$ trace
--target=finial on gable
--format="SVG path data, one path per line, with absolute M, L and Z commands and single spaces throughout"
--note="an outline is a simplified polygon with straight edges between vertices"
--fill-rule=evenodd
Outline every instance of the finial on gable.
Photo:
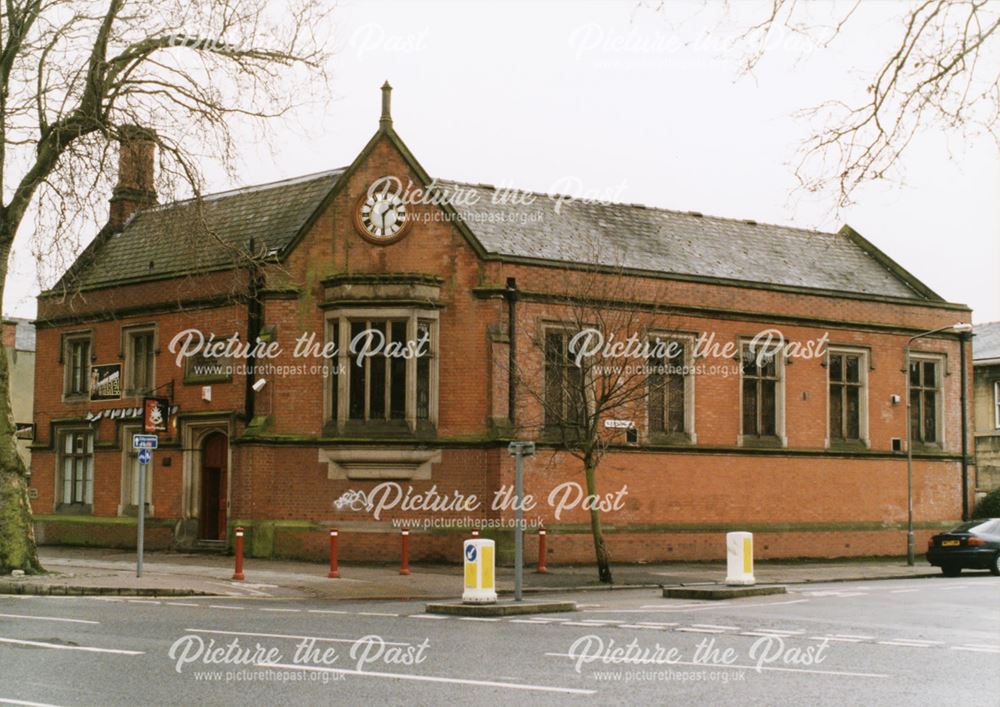
M 391 127 L 392 123 L 391 112 L 391 94 L 392 88 L 387 79 L 381 88 L 382 94 L 382 110 L 380 120 L 380 125 L 383 127 Z

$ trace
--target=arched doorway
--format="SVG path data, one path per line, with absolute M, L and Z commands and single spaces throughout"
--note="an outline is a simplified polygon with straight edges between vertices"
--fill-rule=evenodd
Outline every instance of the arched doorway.
M 203 438 L 201 448 L 201 473 L 199 538 L 211 540 L 220 540 L 226 537 L 227 512 L 227 497 L 228 441 L 226 435 L 220 432 L 212 432 Z

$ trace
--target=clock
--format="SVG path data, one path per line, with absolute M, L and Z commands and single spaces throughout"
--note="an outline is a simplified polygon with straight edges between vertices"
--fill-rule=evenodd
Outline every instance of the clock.
M 359 201 L 355 213 L 355 224 L 360 234 L 371 242 L 382 245 L 395 242 L 404 236 L 409 223 L 406 206 L 398 195 L 387 190 L 380 193 L 365 193 Z

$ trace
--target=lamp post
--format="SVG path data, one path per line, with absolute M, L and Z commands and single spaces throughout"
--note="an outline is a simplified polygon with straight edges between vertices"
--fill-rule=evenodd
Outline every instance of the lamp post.
M 913 525 L 913 486 L 912 463 L 912 397 L 910 391 L 910 346 L 915 340 L 938 333 L 948 331 L 963 334 L 972 330 L 972 324 L 960 322 L 954 324 L 938 328 L 921 333 L 909 338 L 905 346 L 905 376 L 904 380 L 906 388 L 907 469 L 907 565 L 912 567 L 915 563 L 914 532 Z M 962 415 L 965 420 L 966 411 L 963 407 Z M 959 342 L 964 347 L 964 339 Z M 965 397 L 963 388 L 962 401 Z M 963 379 L 962 386 L 966 385 Z

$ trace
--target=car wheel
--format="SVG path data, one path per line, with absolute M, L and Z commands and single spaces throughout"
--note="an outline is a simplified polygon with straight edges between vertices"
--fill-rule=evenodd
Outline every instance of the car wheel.
M 1000 552 L 993 556 L 993 560 L 990 566 L 990 573 L 995 576 L 1000 576 Z
M 948 564 L 946 565 L 942 565 L 941 569 L 944 576 L 949 577 L 956 577 L 960 576 L 961 572 L 961 567 L 956 565 Z

